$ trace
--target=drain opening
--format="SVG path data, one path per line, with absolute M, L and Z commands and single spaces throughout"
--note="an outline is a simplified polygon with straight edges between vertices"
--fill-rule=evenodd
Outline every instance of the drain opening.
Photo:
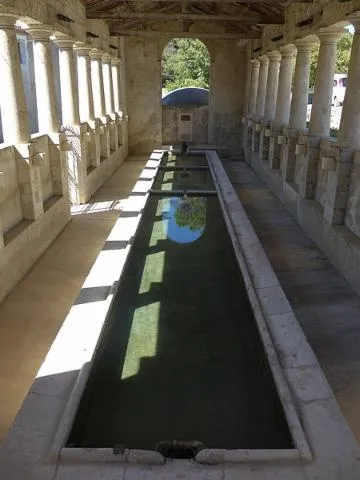
M 194 459 L 198 453 L 207 447 L 200 441 L 185 441 L 170 440 L 166 441 L 160 441 L 156 443 L 155 447 L 155 451 L 161 453 L 165 458 L 184 459 Z

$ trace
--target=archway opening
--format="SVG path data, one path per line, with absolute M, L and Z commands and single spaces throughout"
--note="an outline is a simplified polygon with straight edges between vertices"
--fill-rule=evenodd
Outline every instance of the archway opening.
M 206 46 L 201 40 L 194 38 L 174 38 L 168 42 L 163 51 L 161 65 L 162 99 L 162 139 L 164 145 L 174 145 L 183 143 L 192 144 L 208 144 L 208 136 L 209 103 L 210 81 L 210 55 Z

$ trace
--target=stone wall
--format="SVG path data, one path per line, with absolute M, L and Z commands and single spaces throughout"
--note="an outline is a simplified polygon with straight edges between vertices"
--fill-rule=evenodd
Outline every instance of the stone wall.
M 187 114 L 191 113 L 193 116 L 193 138 L 191 143 L 196 144 L 208 144 L 208 122 L 209 110 L 207 106 L 195 107 L 170 107 L 162 106 L 162 143 L 165 145 L 179 143 L 179 114 Z
M 229 149 L 231 153 L 236 154 L 240 152 L 242 126 L 241 121 L 243 113 L 243 108 L 246 83 L 246 62 L 247 60 L 245 52 L 239 47 L 235 41 L 217 40 L 208 44 L 212 57 L 210 77 L 209 136 L 209 141 L 211 144 L 226 145 Z
M 159 54 L 159 44 L 157 39 L 149 38 L 145 39 L 129 37 L 125 39 L 126 65 L 127 106 L 129 113 L 129 146 L 130 154 L 145 154 L 161 146 L 161 123 L 162 119 L 161 102 L 161 64 Z

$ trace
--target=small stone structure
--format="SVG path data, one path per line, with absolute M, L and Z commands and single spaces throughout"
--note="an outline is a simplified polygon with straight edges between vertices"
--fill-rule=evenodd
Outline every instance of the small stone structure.
M 162 100 L 162 144 L 169 145 L 185 142 L 189 144 L 208 144 L 209 91 L 205 89 L 194 87 L 187 87 L 175 90 L 164 96 Z

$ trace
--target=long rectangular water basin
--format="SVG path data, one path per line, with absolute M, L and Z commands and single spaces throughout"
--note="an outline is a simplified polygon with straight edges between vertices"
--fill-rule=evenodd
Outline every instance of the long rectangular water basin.
M 290 450 L 295 448 L 267 358 L 217 197 L 201 194 L 202 190 L 215 191 L 210 170 L 196 170 L 200 157 L 171 159 L 156 175 L 153 188 L 157 193 L 149 196 L 116 296 L 113 302 L 67 444 L 71 448 L 101 448 L 155 450 L 166 456 L 180 458 L 194 457 L 202 449 L 279 449 Z M 199 190 L 199 195 L 186 195 L 186 190 Z M 206 165 L 206 158 L 200 158 L 201 167 Z M 186 171 L 186 165 L 194 167 L 192 171 Z M 160 195 L 164 187 L 169 195 Z M 173 170 L 180 165 L 184 170 Z

